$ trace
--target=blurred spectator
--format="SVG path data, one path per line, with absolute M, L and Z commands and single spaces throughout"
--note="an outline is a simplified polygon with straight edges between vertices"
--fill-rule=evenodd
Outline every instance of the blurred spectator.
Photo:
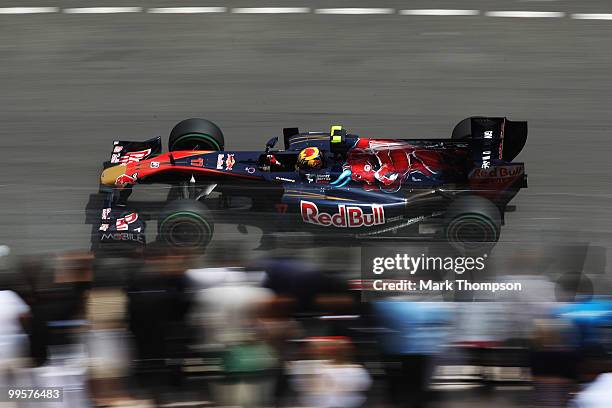
M 433 357 L 442 351 L 448 336 L 450 319 L 449 310 L 445 305 L 437 303 L 409 301 L 390 299 L 376 302 L 374 308 L 379 324 L 383 329 L 381 340 L 381 348 L 385 358 L 387 381 L 392 402 L 399 407 L 425 407 L 430 399 L 428 389 L 433 371 Z
M 274 383 L 277 376 L 275 371 L 278 367 L 278 357 L 273 347 L 265 341 L 258 327 L 259 311 L 268 303 L 273 301 L 275 295 L 271 291 L 247 282 L 235 282 L 222 284 L 202 291 L 198 296 L 201 311 L 198 319 L 205 328 L 206 340 L 209 350 L 216 349 L 221 357 L 224 378 L 213 385 L 214 401 L 223 406 L 269 406 L 273 397 Z
M 240 243 L 216 240 L 215 245 L 208 248 L 206 255 L 202 262 L 207 267 L 197 267 L 191 268 L 186 271 L 186 275 L 190 289 L 194 291 L 197 291 L 225 284 L 237 283 L 249 281 L 260 286 L 264 277 L 263 272 L 251 271 L 247 272 L 245 265 L 247 263 L 245 248 Z
M 290 369 L 293 379 L 293 385 L 298 395 L 299 400 L 304 406 L 320 408 L 352 408 L 362 406 L 366 400 L 366 393 L 370 387 L 372 382 L 369 374 L 362 366 L 353 362 L 353 348 L 349 339 L 344 337 L 313 337 L 307 339 L 307 359 L 293 362 Z
M 612 406 L 612 373 L 605 373 L 600 375 L 590 384 L 586 386 L 584 390 L 580 392 L 572 402 L 570 406 L 574 408 L 608 408 Z
M 578 378 L 579 356 L 576 349 L 576 329 L 566 322 L 552 319 L 535 319 L 531 353 L 531 369 L 534 386 L 534 406 L 541 407 L 560 407 L 567 406 L 570 394 L 573 390 Z
M 38 366 L 21 373 L 22 386 L 53 387 L 60 387 L 64 390 L 62 403 L 55 403 L 49 406 L 80 407 L 88 405 L 86 356 L 82 340 L 87 328 L 85 317 L 85 300 L 87 291 L 91 284 L 92 274 L 91 266 L 92 256 L 86 252 L 68 252 L 51 259 L 39 258 L 30 258 L 22 260 L 20 269 L 29 285 L 23 292 L 31 306 L 33 318 L 31 327 L 32 353 Z
M 162 245 L 151 244 L 147 248 L 144 266 L 134 270 L 128 282 L 127 293 L 128 326 L 134 338 L 136 368 L 141 380 L 157 382 L 167 385 L 167 380 L 176 381 L 181 380 L 177 373 L 171 373 L 173 367 L 168 367 L 165 362 L 184 357 L 192 336 L 186 320 L 193 303 L 188 291 L 188 282 L 184 274 L 192 258 L 187 254 L 174 254 Z M 172 375 L 164 380 L 158 376 Z
M 607 347 L 604 353 L 599 352 L 588 357 L 584 369 L 585 378 L 589 378 L 589 383 L 577 395 L 572 401 L 570 405 L 573 408 L 606 408 L 612 406 L 612 350 Z M 598 315 L 598 313 L 591 313 L 589 317 L 594 318 L 593 325 L 597 325 L 604 330 L 599 331 L 599 343 L 609 342 L 610 338 L 609 329 L 609 319 L 612 312 L 611 303 L 606 301 L 607 305 L 606 312 L 607 316 Z M 602 321 L 602 317 L 608 321 L 605 325 L 599 325 Z M 582 318 L 588 318 L 586 315 Z
M 287 340 L 299 336 L 298 324 L 289 317 L 295 303 L 290 297 L 276 297 L 272 291 L 262 288 L 264 274 L 256 269 L 247 269 L 244 249 L 234 242 L 217 241 L 214 247 L 208 249 L 206 259 L 208 267 L 187 270 L 190 285 L 196 292 L 193 320 L 198 329 L 199 336 L 198 349 L 208 356 L 219 356 L 224 380 L 213 383 L 214 397 L 218 403 L 259 405 L 272 402 L 273 397 L 279 403 L 283 396 L 286 387 L 282 363 L 290 353 Z
M 84 313 L 85 309 L 85 294 L 89 287 L 92 278 L 91 263 L 91 257 L 88 253 L 68 252 L 53 259 L 37 258 L 31 257 L 22 259 L 19 265 L 20 276 L 26 283 L 23 294 L 31 308 L 32 318 L 30 330 L 31 354 L 36 365 L 40 366 L 47 362 L 52 347 L 72 344 L 77 340 L 75 336 L 79 331 L 83 331 L 85 327 Z
M 286 368 L 287 364 L 293 357 L 296 353 L 296 343 L 290 341 L 303 337 L 303 331 L 301 325 L 290 316 L 295 306 L 295 302 L 292 298 L 278 296 L 261 306 L 261 310 L 258 312 L 257 327 L 259 335 L 274 351 L 279 361 L 274 393 L 275 402 L 274 406 L 283 406 L 286 399 L 289 386 L 288 374 Z
M 319 270 L 314 263 L 301 259 L 294 254 L 292 255 L 283 255 L 274 257 L 265 262 L 264 267 L 266 271 L 266 277 L 264 286 L 272 290 L 279 295 L 284 295 L 292 297 L 297 300 L 297 313 L 312 312 L 316 307 L 316 303 L 320 296 L 328 294 L 333 294 L 346 292 L 346 286 L 343 281 L 333 276 L 326 275 Z
M 45 285 L 49 287 L 49 283 L 51 275 L 47 269 L 43 261 L 37 258 L 25 258 L 20 260 L 17 268 L 21 276 L 25 282 L 25 288 L 23 288 L 22 295 L 29 306 L 31 311 L 31 319 L 29 329 L 30 353 L 33 363 L 37 366 L 43 365 L 47 358 L 47 345 L 48 341 L 47 328 L 46 311 L 44 307 L 44 296 L 42 293 Z
M 116 402 L 128 400 L 129 396 L 125 388 L 125 384 L 131 357 L 129 351 L 129 341 L 126 328 L 126 298 L 125 293 L 121 288 L 105 287 L 99 287 L 95 285 L 89 293 L 87 301 L 87 319 L 90 325 L 90 329 L 85 338 L 90 369 L 90 388 L 93 400 L 99 405 L 108 405 Z
M 28 354 L 28 340 L 23 328 L 27 326 L 30 309 L 22 299 L 14 292 L 10 290 L 0 290 L 0 385 L 7 385 L 12 383 L 11 379 L 13 371 L 23 366 Z
M 612 333 L 610 329 L 612 325 L 612 301 L 605 298 L 595 298 L 591 300 L 589 295 L 587 300 L 560 305 L 554 310 L 555 316 L 567 324 L 571 324 L 576 330 L 576 342 L 579 349 L 580 367 L 580 382 L 592 382 L 598 374 L 607 372 L 612 354 Z
M 24 329 L 30 328 L 30 308 L 18 294 L 14 291 L 16 281 L 11 270 L 11 264 L 9 257 L 10 249 L 6 246 L 0 244 L 0 386 L 11 384 L 14 370 L 24 366 L 29 353 L 28 348 L 28 339 Z
M 43 304 L 48 313 L 46 321 L 49 332 L 49 347 L 66 345 L 78 343 L 80 339 L 79 335 L 87 330 L 86 311 L 86 301 L 93 277 L 92 263 L 93 257 L 91 253 L 76 251 L 62 254 L 57 257 L 54 267 L 53 278 L 53 284 L 45 294 L 45 300 Z
M 233 243 L 218 240 L 215 247 L 208 249 L 204 263 L 208 266 L 188 269 L 185 273 L 189 289 L 193 294 L 194 303 L 192 316 L 192 322 L 196 328 L 198 336 L 197 347 L 201 350 L 206 350 L 210 346 L 214 348 L 221 344 L 216 337 L 217 326 L 211 324 L 208 320 L 209 307 L 206 296 L 202 296 L 204 290 L 219 287 L 239 287 L 244 285 L 257 287 L 261 286 L 263 274 L 256 271 L 247 271 L 245 267 L 244 251 L 242 247 Z

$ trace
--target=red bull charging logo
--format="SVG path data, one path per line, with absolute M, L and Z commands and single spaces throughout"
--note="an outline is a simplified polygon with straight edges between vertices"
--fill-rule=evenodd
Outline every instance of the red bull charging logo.
M 118 186 L 124 187 L 128 185 L 135 184 L 137 180 L 137 173 L 132 174 L 134 175 L 123 174 L 118 177 L 115 181 L 115 184 Z

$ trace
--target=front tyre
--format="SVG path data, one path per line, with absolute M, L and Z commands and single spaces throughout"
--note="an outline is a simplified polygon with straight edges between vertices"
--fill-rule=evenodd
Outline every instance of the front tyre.
M 448 208 L 445 216 L 446 222 L 445 234 L 447 240 L 451 246 L 463 254 L 481 254 L 490 252 L 499 238 L 501 226 L 501 216 L 498 208 L 492 202 L 485 198 L 478 196 L 466 196 L 456 199 Z
M 198 201 L 190 200 L 176 200 L 169 203 L 160 215 L 158 225 L 158 240 L 172 248 L 192 250 L 204 249 L 211 242 L 214 231 L 214 224 L 212 216 L 206 205 Z
M 190 118 L 182 121 L 175 125 L 170 134 L 169 139 L 169 151 L 194 150 L 203 150 L 220 151 L 224 149 L 224 137 L 220 128 L 212 122 L 205 119 L 197 118 Z

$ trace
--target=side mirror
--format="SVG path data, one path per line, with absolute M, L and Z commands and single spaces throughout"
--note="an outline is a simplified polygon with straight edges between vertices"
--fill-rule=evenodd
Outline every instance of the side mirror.
M 276 145 L 278 141 L 278 137 L 274 137 L 270 139 L 269 139 L 266 144 L 266 152 L 267 152 Z

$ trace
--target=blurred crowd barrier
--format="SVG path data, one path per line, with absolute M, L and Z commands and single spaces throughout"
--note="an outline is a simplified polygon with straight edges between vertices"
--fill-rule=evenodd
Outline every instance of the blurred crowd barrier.
M 268 252 L 253 256 L 234 242 L 219 243 L 204 254 L 177 253 L 152 243 L 141 256 L 127 258 L 97 257 L 86 251 L 14 258 L 3 248 L 0 259 L 0 387 L 62 387 L 63 402 L 0 402 L 0 406 L 15 407 L 323 407 L 327 408 L 456 406 L 457 401 L 472 401 L 473 406 L 612 407 L 612 300 L 585 289 L 573 279 L 551 279 L 529 269 L 545 261 L 534 255 L 514 259 L 513 272 L 532 282 L 530 294 L 516 301 L 417 301 L 413 298 L 393 297 L 366 303 L 349 283 L 356 277 L 347 271 L 344 260 L 356 258 L 351 250 L 335 249 L 320 253 L 303 250 Z M 494 401 L 509 388 L 513 390 L 501 405 Z M 571 296 L 559 295 L 559 287 L 570 289 Z

